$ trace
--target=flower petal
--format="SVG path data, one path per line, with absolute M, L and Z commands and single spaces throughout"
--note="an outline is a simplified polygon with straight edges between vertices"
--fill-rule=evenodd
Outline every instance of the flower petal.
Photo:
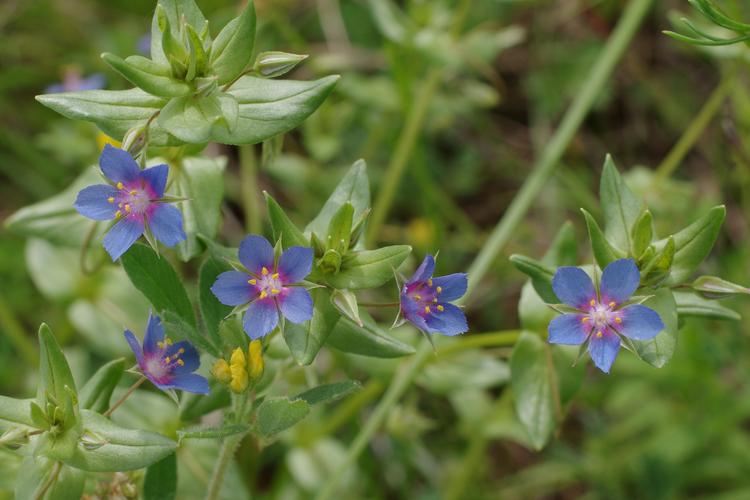
M 310 274 L 312 268 L 313 256 L 313 252 L 312 248 L 298 246 L 287 248 L 281 255 L 279 261 L 278 270 L 281 276 L 283 284 L 297 283 L 302 280 Z
M 592 334 L 588 349 L 594 363 L 601 371 L 608 373 L 620 349 L 620 339 L 618 335 L 606 328 L 598 338 L 597 334 Z
M 107 144 L 101 154 L 99 161 L 100 167 L 105 177 L 116 183 L 121 182 L 125 183 L 137 180 L 141 171 L 137 164 L 130 154 L 123 150 Z
M 646 306 L 638 304 L 634 304 L 621 309 L 618 313 L 622 319 L 622 323 L 619 326 L 619 333 L 629 338 L 636 340 L 650 340 L 663 330 L 665 326 L 658 313 L 654 310 Z
M 592 280 L 581 268 L 565 266 L 558 268 L 553 278 L 552 283 L 553 290 L 560 301 L 569 306 L 579 309 L 586 307 L 591 300 L 596 298 L 596 294 Z
M 434 272 L 435 262 L 434 258 L 431 254 L 427 254 L 424 259 L 420 265 L 416 270 L 413 275 L 405 284 L 412 284 L 419 281 L 425 281 L 430 278 L 431 278 Z
M 420 306 L 418 303 L 406 295 L 403 291 L 401 295 L 400 306 L 401 312 L 406 320 L 407 320 L 413 324 L 419 329 L 425 332 L 429 331 L 429 328 L 425 320 L 418 312 Z M 402 288 L 406 289 L 406 285 Z
M 114 262 L 133 245 L 134 242 L 143 234 L 144 228 L 143 222 L 133 218 L 126 217 L 122 219 L 113 226 L 105 236 L 103 240 L 103 245 L 111 257 Z
M 256 235 L 248 235 L 241 243 L 239 249 L 239 257 L 240 261 L 250 272 L 258 275 L 261 274 L 262 268 L 265 267 L 269 270 L 273 269 L 274 263 L 274 252 L 273 248 L 266 238 Z
M 140 367 L 143 363 L 143 352 L 141 347 L 137 339 L 133 333 L 129 330 L 125 330 L 124 334 L 125 338 L 134 354 L 137 362 Z
M 168 347 L 164 354 L 174 359 L 179 359 L 183 361 L 183 365 L 176 363 L 172 365 L 173 367 L 171 370 L 173 374 L 178 375 L 194 372 L 200 366 L 200 357 L 196 349 L 187 341 L 181 341 L 175 343 Z M 178 353 L 181 348 L 185 352 Z
M 255 300 L 246 311 L 243 322 L 243 328 L 247 335 L 253 340 L 261 338 L 271 332 L 278 325 L 278 310 L 273 298 Z
M 440 301 L 445 301 L 447 302 L 455 300 L 463 296 L 467 289 L 467 277 L 466 273 L 456 273 L 449 275 L 433 278 L 433 285 L 435 288 L 440 287 L 441 291 L 438 296 Z
M 143 349 L 146 354 L 150 354 L 159 350 L 158 344 L 163 341 L 165 336 L 163 327 L 160 318 L 150 313 L 144 336 Z
M 640 273 L 633 259 L 619 259 L 607 265 L 603 272 L 601 282 L 601 302 L 606 303 L 613 301 L 620 304 L 628 300 L 639 286 L 640 278 Z
M 83 189 L 78 194 L 74 206 L 79 213 L 84 216 L 94 220 L 108 220 L 113 219 L 117 210 L 115 204 L 108 201 L 110 197 L 114 198 L 118 191 L 112 186 L 102 184 L 89 186 Z
M 163 198 L 168 176 L 168 166 L 165 164 L 161 164 L 146 169 L 140 172 L 140 177 L 146 182 L 153 192 L 154 195 L 158 198 Z
M 436 307 L 426 317 L 426 323 L 431 332 L 435 332 L 450 336 L 461 334 L 468 330 L 468 324 L 464 312 L 458 307 L 452 304 L 446 303 L 438 304 L 443 307 L 444 311 L 438 311 Z
M 310 320 L 313 314 L 313 301 L 308 291 L 301 287 L 291 287 L 284 290 L 283 294 L 278 299 L 279 308 L 284 317 L 293 323 L 298 324 Z
M 237 271 L 228 271 L 220 274 L 214 283 L 211 287 L 211 291 L 221 303 L 230 306 L 236 306 L 248 303 L 256 297 L 257 293 L 257 289 L 248 283 L 248 280 L 252 278 L 250 275 Z
M 169 247 L 172 247 L 186 239 L 186 235 L 183 229 L 182 216 L 180 210 L 173 206 L 162 203 L 158 203 L 154 208 L 148 221 L 149 226 L 157 240 Z
M 591 326 L 581 321 L 585 316 L 578 314 L 562 314 L 554 318 L 550 323 L 548 327 L 548 342 L 555 344 L 578 345 L 583 343 L 591 331 Z
M 208 381 L 205 377 L 194 373 L 186 373 L 175 377 L 168 385 L 161 386 L 160 388 L 172 388 L 198 394 L 209 394 L 210 391 Z

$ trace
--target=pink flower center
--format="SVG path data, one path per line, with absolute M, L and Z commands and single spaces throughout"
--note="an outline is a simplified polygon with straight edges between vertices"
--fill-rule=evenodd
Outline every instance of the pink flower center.
M 125 217 L 132 217 L 141 220 L 149 215 L 156 200 L 156 194 L 151 187 L 146 184 L 143 180 L 141 180 L 125 185 L 121 182 L 117 183 L 116 187 L 118 191 L 115 196 L 108 199 L 109 203 L 116 203 L 118 209 L 115 215 L 116 218 Z
M 602 336 L 604 331 L 608 329 L 617 330 L 616 326 L 622 323 L 621 313 L 615 309 L 617 305 L 614 301 L 607 304 L 601 303 L 593 298 L 589 304 L 589 309 L 588 314 L 584 315 L 580 321 L 590 324 L 598 337 Z
M 250 278 L 248 281 L 249 284 L 255 287 L 258 292 L 260 300 L 269 297 L 275 297 L 282 293 L 285 289 L 279 273 L 277 272 L 271 273 L 264 265 L 259 276 Z
M 423 317 L 429 314 L 443 311 L 444 307 L 438 303 L 438 296 L 442 291 L 442 287 L 433 285 L 432 278 L 424 282 L 418 282 L 411 285 L 407 285 L 406 290 L 406 295 L 419 305 L 418 314 Z

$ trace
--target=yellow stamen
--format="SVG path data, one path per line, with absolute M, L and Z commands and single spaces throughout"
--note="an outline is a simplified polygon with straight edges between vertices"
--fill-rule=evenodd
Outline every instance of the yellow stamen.
M 419 300 L 423 300 L 422 299 L 421 295 L 416 294 L 415 293 L 414 298 L 419 301 Z
M 122 182 L 118 182 L 116 185 L 117 189 L 123 190 L 124 186 Z
M 620 317 L 615 317 L 615 322 L 619 324 L 623 323 L 622 322 L 622 318 Z
M 274 279 L 279 279 L 279 273 L 275 273 L 270 276 Z
M 170 364 L 171 362 L 171 358 L 168 356 L 167 355 L 164 359 L 164 361 L 166 364 Z
M 130 204 L 125 204 L 124 207 L 126 212 L 130 213 L 131 212 L 131 208 Z
M 184 348 L 180 348 L 178 351 L 179 354 L 183 354 L 185 353 L 185 349 Z
M 436 287 L 436 293 L 438 293 L 438 294 L 442 293 L 442 288 L 443 287 L 440 286 Z
M 603 337 L 603 333 L 602 331 L 598 331 L 596 334 L 597 339 L 598 338 L 602 338 Z
M 596 302 L 593 298 L 590 302 L 590 306 L 595 306 Z
M 610 308 L 614 308 L 616 304 L 613 300 L 611 303 L 610 301 L 608 305 Z
M 249 279 L 248 282 L 248 284 L 252 285 L 256 285 L 257 284 L 257 280 L 255 279 Z
M 163 349 L 165 347 L 165 343 L 160 341 L 161 342 L 157 342 L 157 346 L 161 349 Z
M 585 323 L 589 321 L 590 319 L 590 317 L 588 316 L 584 316 L 581 320 L 582 323 Z
M 263 289 L 260 293 L 259 298 L 262 299 L 266 298 L 268 295 L 266 291 L 264 290 Z
M 431 287 L 433 286 L 433 281 L 432 279 L 428 279 L 428 286 Z
M 275 295 L 280 293 L 280 290 L 278 289 L 271 289 L 271 293 Z
M 436 298 L 433 298 L 432 302 L 435 303 L 439 302 L 437 301 L 439 300 L 435 297 Z
M 165 340 L 167 345 L 173 345 L 173 343 L 172 339 L 168 338 L 166 338 L 166 340 Z
M 109 203 L 113 204 L 114 202 L 114 197 L 108 197 L 107 200 Z
M 117 219 L 121 217 L 122 213 L 120 210 L 117 210 L 115 214 L 115 219 Z
M 121 208 L 123 207 L 123 203 L 121 201 L 119 204 L 118 202 L 118 207 Z
M 429 306 L 425 306 L 424 312 L 426 313 L 430 313 L 431 311 L 431 310 Z
M 134 189 L 129 192 L 130 195 L 134 195 L 137 194 L 137 190 Z
M 438 305 L 437 307 L 438 311 L 442 312 L 443 310 L 444 312 L 444 307 L 442 305 Z
M 185 363 L 184 362 L 182 359 L 178 359 L 177 362 L 178 365 L 180 366 L 184 366 Z
M 262 275 L 266 276 L 267 275 L 269 274 L 269 270 L 264 266 L 261 271 Z

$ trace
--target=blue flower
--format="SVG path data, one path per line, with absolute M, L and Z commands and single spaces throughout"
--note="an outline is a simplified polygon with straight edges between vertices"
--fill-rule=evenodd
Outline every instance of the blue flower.
M 548 327 L 548 342 L 558 344 L 579 345 L 588 341 L 588 350 L 595 365 L 607 374 L 619 351 L 622 336 L 635 340 L 651 340 L 665 327 L 657 312 L 650 308 L 639 304 L 624 305 L 638 288 L 640 281 L 640 273 L 633 259 L 620 259 L 609 264 L 602 273 L 600 290 L 596 290 L 591 279 L 582 269 L 575 267 L 559 267 L 553 278 L 552 287 L 557 296 L 564 304 L 578 310 L 574 313 L 562 314 L 551 321 Z
M 79 72 L 73 69 L 65 70 L 63 81 L 49 86 L 45 89 L 45 93 L 55 93 L 70 92 L 88 90 L 96 90 L 104 88 L 106 81 L 104 75 L 97 73 L 83 79 Z
M 165 391 L 172 389 L 176 389 L 199 394 L 209 394 L 209 387 L 207 379 L 193 372 L 199 367 L 200 361 L 199 355 L 195 348 L 187 341 L 173 342 L 170 338 L 165 338 L 164 330 L 159 317 L 150 314 L 142 347 L 133 333 L 127 329 L 124 333 L 126 340 L 134 353 L 141 372 L 158 388 Z
M 452 336 L 466 332 L 468 328 L 466 318 L 462 310 L 450 302 L 463 296 L 467 289 L 467 274 L 459 273 L 433 278 L 435 262 L 434 257 L 428 254 L 410 279 L 403 285 L 400 296 L 400 309 L 404 317 L 422 331 L 429 333 L 437 333 Z
M 274 250 L 268 240 L 261 236 L 249 235 L 242 242 L 239 248 L 239 260 L 247 271 L 229 271 L 219 274 L 211 290 L 221 303 L 231 306 L 241 306 L 249 304 L 243 320 L 244 331 L 254 340 L 265 336 L 277 326 L 280 314 L 293 323 L 302 323 L 312 318 L 313 304 L 309 292 L 298 283 L 311 273 L 313 257 L 313 249 L 299 246 L 287 248 L 275 264 Z
M 79 192 L 74 206 L 81 215 L 96 220 L 113 220 L 117 221 L 104 237 L 103 244 L 114 262 L 149 228 L 157 240 L 170 247 L 186 239 L 183 229 L 181 212 L 163 199 L 168 173 L 168 166 L 164 164 L 141 170 L 133 158 L 126 151 L 106 145 L 99 159 L 101 171 L 111 183 L 89 186 Z

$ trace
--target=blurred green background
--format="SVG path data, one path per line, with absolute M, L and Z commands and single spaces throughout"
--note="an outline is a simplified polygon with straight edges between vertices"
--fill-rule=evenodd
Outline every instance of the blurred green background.
M 264 159 L 261 148 L 208 147 L 207 154 L 229 157 L 222 239 L 236 244 L 250 220 L 263 212 L 246 213 L 239 167 L 241 155 L 254 153 L 260 161 L 260 188 L 269 191 L 299 223 L 312 217 L 347 167 L 359 157 L 367 160 L 374 193 L 421 96 L 427 110 L 380 241 L 413 244 L 417 255 L 440 250 L 439 274 L 466 269 L 520 186 L 623 11 L 625 0 L 412 0 L 390 3 L 373 0 L 257 0 L 258 50 L 283 50 L 312 56 L 291 76 L 302 80 L 337 72 L 343 76 L 333 95 L 302 127 L 285 136 L 282 153 Z M 674 359 L 660 371 L 622 353 L 609 376 L 591 369 L 552 443 L 542 452 L 533 452 L 514 417 L 507 384 L 509 348 L 486 349 L 430 364 L 346 479 L 347 498 L 750 498 L 750 349 L 745 322 L 688 321 L 682 329 Z M 700 50 L 662 36 L 678 12 L 691 14 L 687 1 L 665 0 L 655 4 L 597 104 L 502 257 L 498 258 L 467 309 L 472 333 L 512 329 L 519 325 L 517 306 L 524 278 L 504 257 L 515 252 L 541 256 L 563 221 L 572 220 L 581 243 L 580 263 L 591 262 L 580 206 L 599 216 L 596 194 L 603 157 L 610 152 L 634 191 L 645 198 L 663 235 L 688 223 L 714 204 L 725 203 L 729 212 L 719 240 L 701 272 L 747 285 L 750 281 L 750 247 L 747 242 L 750 201 L 750 54 L 745 46 Z M 99 53 L 133 54 L 148 31 L 154 2 L 146 0 L 3 0 L 0 13 L 0 222 L 19 208 L 58 193 L 97 159 L 101 139 L 92 125 L 67 121 L 33 100 L 69 72 L 105 74 L 108 89 L 127 88 L 126 82 L 105 66 Z M 52 325 L 81 374 L 125 348 L 112 332 L 126 324 L 140 332 L 147 307 L 117 268 L 106 268 L 113 278 L 84 277 L 77 271 L 79 251 L 40 240 L 27 240 L 0 228 L 0 393 L 26 397 L 36 354 L 33 334 L 42 320 Z M 324 380 L 341 371 L 366 383 L 358 397 L 312 419 L 260 454 L 243 448 L 235 475 L 237 498 L 245 498 L 245 486 L 262 498 L 308 498 L 326 479 L 388 383 L 398 362 L 370 361 L 328 353 L 318 360 L 311 375 Z M 672 168 L 661 163 L 720 82 L 725 82 L 726 98 L 686 156 Z M 198 0 L 215 30 L 239 11 L 241 1 Z M 216 451 L 209 449 L 187 469 L 200 483 L 202 466 Z M 154 412 L 170 412 L 167 402 L 147 393 Z M 736 299 L 726 304 L 750 318 L 749 302 Z M 739 0 L 723 3 L 740 16 L 750 10 Z M 192 264 L 181 271 L 194 277 Z M 0 479 L 0 490 L 13 488 Z

